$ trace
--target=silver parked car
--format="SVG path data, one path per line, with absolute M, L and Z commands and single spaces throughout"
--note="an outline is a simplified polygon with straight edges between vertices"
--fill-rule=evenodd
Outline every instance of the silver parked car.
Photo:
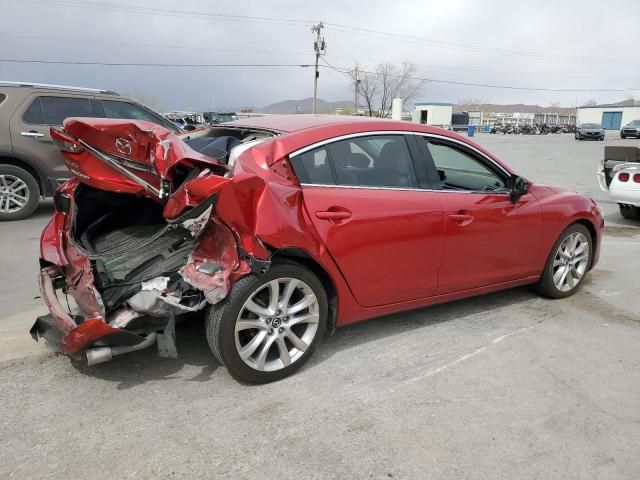
M 631 137 L 640 138 L 640 120 L 634 120 L 622 127 L 620 133 L 620 137 L 624 139 L 624 138 Z

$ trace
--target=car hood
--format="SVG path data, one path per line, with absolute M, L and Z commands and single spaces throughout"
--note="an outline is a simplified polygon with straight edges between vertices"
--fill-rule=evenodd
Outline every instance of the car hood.
M 601 128 L 579 128 L 578 131 L 587 133 L 588 132 L 603 132 L 604 130 L 604 129 L 600 127 Z

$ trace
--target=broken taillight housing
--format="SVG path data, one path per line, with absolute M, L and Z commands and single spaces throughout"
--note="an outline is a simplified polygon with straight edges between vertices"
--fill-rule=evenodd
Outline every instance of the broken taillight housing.
M 74 153 L 78 153 L 84 150 L 83 146 L 79 143 L 77 139 L 71 136 L 65 132 L 52 127 L 50 131 L 51 136 L 54 142 L 58 147 L 58 148 L 64 152 Z
M 623 172 L 618 175 L 618 180 L 621 182 L 626 182 L 629 180 L 630 176 L 628 173 Z

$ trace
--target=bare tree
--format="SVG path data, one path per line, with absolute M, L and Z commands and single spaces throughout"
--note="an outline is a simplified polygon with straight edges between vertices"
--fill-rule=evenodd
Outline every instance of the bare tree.
M 484 104 L 489 102 L 487 102 L 479 98 L 466 98 L 468 99 L 463 99 L 459 101 L 459 105 L 466 106 L 475 106 Z
M 351 83 L 354 88 L 358 88 L 358 95 L 366 108 L 369 116 L 373 116 L 375 102 L 378 95 L 379 87 L 379 77 L 374 73 L 361 71 L 357 63 L 353 70 L 349 72 Z
M 404 103 L 408 103 L 416 97 L 425 82 L 414 78 L 417 69 L 414 64 L 406 62 L 399 67 L 389 64 L 380 64 L 372 71 L 362 71 L 357 64 L 349 73 L 351 83 L 354 88 L 358 85 L 359 97 L 370 116 L 388 117 L 391 112 L 393 98 L 401 98 Z
M 399 68 L 391 64 L 380 64 L 376 69 L 376 75 L 378 76 L 380 84 L 380 103 L 379 116 L 384 118 L 389 116 L 391 112 L 393 98 L 401 98 L 405 104 L 415 98 L 424 84 L 424 80 L 419 80 L 414 78 L 417 69 L 416 65 L 405 61 Z
M 593 98 L 588 100 L 582 105 L 585 106 L 593 106 L 597 105 L 597 101 Z

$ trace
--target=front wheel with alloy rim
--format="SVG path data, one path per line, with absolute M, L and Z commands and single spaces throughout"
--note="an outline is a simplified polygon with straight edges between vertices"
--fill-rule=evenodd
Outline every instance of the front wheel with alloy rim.
M 551 298 L 564 298 L 573 294 L 578 290 L 591 266 L 593 240 L 588 229 L 583 224 L 573 224 L 563 231 L 550 253 L 543 273 L 536 287 L 537 292 Z
M 39 200 L 40 192 L 38 184 L 32 175 L 23 169 L 13 165 L 0 164 L 0 221 L 20 220 L 29 217 L 37 207 Z
M 206 320 L 206 333 L 208 342 L 216 358 L 225 365 L 233 376 L 241 380 L 253 383 L 266 383 L 283 378 L 297 370 L 308 360 L 325 332 L 328 313 L 328 305 L 325 291 L 322 284 L 314 274 L 303 266 L 292 263 L 274 264 L 263 276 L 250 275 L 241 279 L 233 285 L 226 299 L 210 308 Z

